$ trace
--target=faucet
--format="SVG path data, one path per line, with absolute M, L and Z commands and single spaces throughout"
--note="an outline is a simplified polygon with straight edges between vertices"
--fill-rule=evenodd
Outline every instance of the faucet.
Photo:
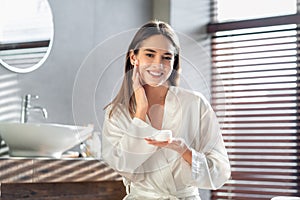
M 40 97 L 36 95 L 26 94 L 23 99 L 22 101 L 21 116 L 21 123 L 26 123 L 28 121 L 28 117 L 30 113 L 30 110 L 41 111 L 45 119 L 48 118 L 48 114 L 46 109 L 42 107 L 38 106 L 31 106 L 31 104 L 30 104 L 32 99 L 37 99 Z

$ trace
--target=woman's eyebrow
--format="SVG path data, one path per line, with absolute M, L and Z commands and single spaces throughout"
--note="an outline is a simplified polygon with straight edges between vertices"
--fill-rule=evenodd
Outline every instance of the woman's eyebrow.
M 144 49 L 144 51 L 148 51 L 154 53 L 156 53 L 156 51 L 152 49 Z
M 158 52 L 152 49 L 144 49 L 144 51 L 148 51 L 153 53 L 157 53 Z M 164 52 L 164 55 L 168 55 L 172 56 L 174 54 L 170 52 L 166 52 L 165 54 Z

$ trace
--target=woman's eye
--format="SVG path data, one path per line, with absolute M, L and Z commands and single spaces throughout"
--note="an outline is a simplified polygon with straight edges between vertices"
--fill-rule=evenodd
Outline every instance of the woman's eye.
M 146 56 L 151 58 L 155 56 L 152 54 L 146 54 Z
M 172 57 L 164 57 L 165 60 L 172 60 Z

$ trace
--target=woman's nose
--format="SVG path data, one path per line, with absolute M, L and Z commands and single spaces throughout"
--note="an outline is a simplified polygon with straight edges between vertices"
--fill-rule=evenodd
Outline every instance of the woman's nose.
M 153 66 L 160 67 L 158 68 L 163 68 L 163 62 L 162 58 L 157 57 L 153 62 Z
M 155 69 L 159 69 L 157 70 L 163 69 L 164 65 L 163 67 L 163 63 L 152 63 L 152 67 Z

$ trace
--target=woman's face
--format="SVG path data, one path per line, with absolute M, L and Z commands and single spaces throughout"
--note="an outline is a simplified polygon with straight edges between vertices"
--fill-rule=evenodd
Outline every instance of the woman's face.
M 171 74 L 173 69 L 175 49 L 173 45 L 169 39 L 162 35 L 155 35 L 146 39 L 142 42 L 137 55 L 136 56 L 138 71 L 140 74 L 142 84 L 147 84 L 154 87 L 162 85 L 167 83 L 167 81 Z

